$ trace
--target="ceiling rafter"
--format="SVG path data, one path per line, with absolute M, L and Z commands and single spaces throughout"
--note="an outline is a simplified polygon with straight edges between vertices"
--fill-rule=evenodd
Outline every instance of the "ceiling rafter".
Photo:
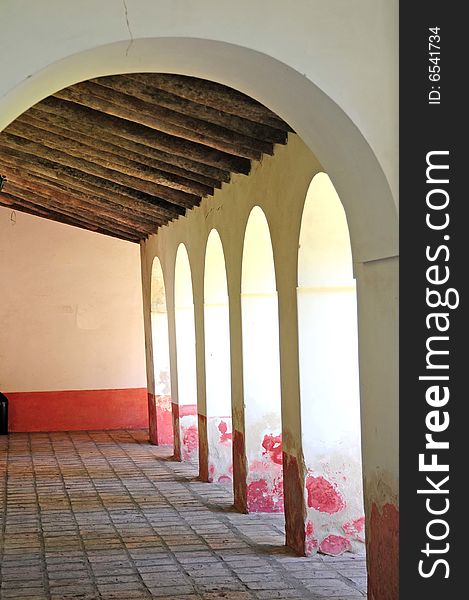
M 0 134 L 0 172 L 6 179 L 0 194 L 0 204 L 16 210 L 137 243 L 199 204 L 202 199 L 229 182 L 233 173 L 249 175 L 252 160 L 260 160 L 264 154 L 273 154 L 275 144 L 286 144 L 291 128 L 274 113 L 252 98 L 223 85 L 191 77 L 167 74 L 135 74 L 104 77 L 76 84 L 43 100 L 23 114 Z

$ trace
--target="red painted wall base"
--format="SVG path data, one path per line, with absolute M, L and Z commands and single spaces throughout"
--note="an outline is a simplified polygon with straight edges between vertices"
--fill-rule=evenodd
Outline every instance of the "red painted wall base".
M 149 430 L 149 435 L 150 443 L 157 445 L 173 445 L 172 401 L 170 395 L 157 395 L 148 393 Z
M 75 390 L 40 392 L 5 392 L 9 400 L 9 432 L 33 432 L 79 430 L 133 429 L 148 428 L 148 411 L 147 388 L 132 388 L 130 389 L 84 390 Z

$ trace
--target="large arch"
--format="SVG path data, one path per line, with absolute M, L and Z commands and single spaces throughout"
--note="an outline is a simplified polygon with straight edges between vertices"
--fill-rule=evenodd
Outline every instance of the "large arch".
M 55 61 L 44 66 L 11 89 L 5 90 L 0 101 L 0 130 L 37 102 L 63 88 L 78 82 L 100 76 L 138 72 L 171 72 L 204 78 L 228 85 L 245 93 L 263 103 L 290 124 L 318 158 L 332 179 L 346 210 L 355 262 L 396 256 L 398 235 L 396 207 L 388 181 L 378 160 L 362 133 L 342 109 L 316 85 L 292 68 L 270 56 L 252 49 L 224 42 L 180 37 L 156 37 L 143 39 L 133 38 L 129 53 L 129 39 L 93 47 L 74 54 L 66 53 Z M 243 69 L 230 70 L 230 64 L 243 64 Z M 258 77 L 259 71 L 269 76 Z

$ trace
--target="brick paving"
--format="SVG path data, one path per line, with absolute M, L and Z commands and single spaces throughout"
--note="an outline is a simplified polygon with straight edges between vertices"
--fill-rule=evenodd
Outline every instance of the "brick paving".
M 336 558 L 318 555 L 310 558 L 297 558 L 284 547 L 283 517 L 279 515 L 243 515 L 233 511 L 231 491 L 221 485 L 203 483 L 197 480 L 194 464 L 172 462 L 169 449 L 148 445 L 145 431 L 91 432 L 16 434 L 0 437 L 0 598 L 20 600 L 118 600 L 135 600 L 157 598 L 169 600 L 327 599 L 350 600 L 366 597 L 365 557 L 348 554 Z

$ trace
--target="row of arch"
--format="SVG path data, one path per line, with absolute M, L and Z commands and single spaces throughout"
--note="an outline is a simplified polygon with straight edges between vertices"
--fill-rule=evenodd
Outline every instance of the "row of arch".
M 266 216 L 258 205 L 251 210 L 245 230 L 241 270 L 241 287 L 244 429 L 242 438 L 233 429 L 231 379 L 232 364 L 230 358 L 230 310 L 223 243 L 217 230 L 211 229 L 205 251 L 203 318 L 205 404 L 198 402 L 197 359 L 193 291 L 190 258 L 183 242 L 179 243 L 174 264 L 174 332 L 168 327 L 164 272 L 158 256 L 153 261 L 151 283 L 151 311 L 153 360 L 155 371 L 155 394 L 150 399 L 150 436 L 154 443 L 164 444 L 173 443 L 176 459 L 198 460 L 202 479 L 234 485 L 235 493 L 242 484 L 247 511 L 282 512 L 285 495 L 293 493 L 290 477 L 284 477 L 282 415 L 277 288 L 272 241 Z M 333 555 L 359 548 L 364 539 L 364 522 L 361 471 L 356 294 L 348 229 L 343 207 L 329 178 L 325 173 L 317 173 L 311 182 L 304 204 L 298 251 L 298 286 L 296 293 L 298 314 L 299 372 L 301 403 L 301 442 L 305 471 L 301 483 L 307 514 L 300 524 L 306 552 L 322 551 Z M 171 371 L 176 372 L 177 390 L 170 390 Z M 174 338 L 175 360 L 170 360 L 171 333 Z M 245 464 L 245 476 L 239 466 Z

